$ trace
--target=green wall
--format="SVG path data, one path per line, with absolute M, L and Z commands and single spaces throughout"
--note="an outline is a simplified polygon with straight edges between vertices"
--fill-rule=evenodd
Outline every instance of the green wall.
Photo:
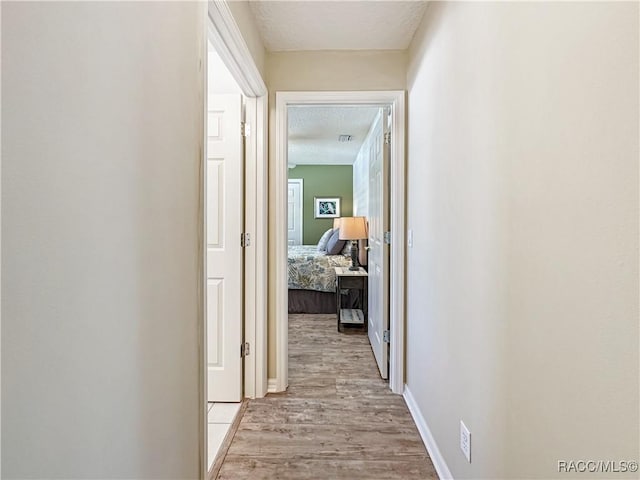
M 341 216 L 352 216 L 353 188 L 353 166 L 319 165 L 302 165 L 288 170 L 290 179 L 303 179 L 303 244 L 308 245 L 317 244 L 322 234 L 333 225 L 333 219 L 314 219 L 314 197 L 341 197 Z

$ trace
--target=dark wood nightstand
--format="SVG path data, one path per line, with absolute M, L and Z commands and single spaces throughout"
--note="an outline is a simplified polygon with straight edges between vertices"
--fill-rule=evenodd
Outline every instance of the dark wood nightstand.
M 337 325 L 338 331 L 342 331 L 340 326 L 359 327 L 366 331 L 368 325 L 367 314 L 367 298 L 368 276 L 366 271 L 361 267 L 356 271 L 351 270 L 347 267 L 335 267 L 336 277 L 336 295 Z M 342 301 L 343 294 L 352 289 L 356 289 L 360 291 L 360 309 L 347 308 L 343 308 Z

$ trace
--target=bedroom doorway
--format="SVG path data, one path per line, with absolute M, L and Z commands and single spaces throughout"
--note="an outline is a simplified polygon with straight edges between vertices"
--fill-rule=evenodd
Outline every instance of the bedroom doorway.
M 360 186 L 355 180 L 367 181 L 362 177 L 355 178 L 353 174 L 356 159 L 378 111 L 375 106 L 330 105 L 295 105 L 288 108 L 288 145 L 287 149 L 288 187 L 287 219 L 288 229 L 288 314 L 320 314 L 327 315 L 336 312 L 336 286 L 335 267 L 349 267 L 350 243 L 338 238 L 335 223 L 344 217 L 353 217 L 356 208 L 353 192 Z M 299 241 L 292 241 L 292 229 L 297 220 L 302 227 Z M 305 190 L 300 192 L 300 209 L 293 199 L 301 184 Z M 366 209 L 366 199 L 358 198 L 360 211 Z
M 350 172 L 325 173 L 320 192 L 309 192 L 309 182 L 305 176 L 304 220 L 303 255 L 307 260 L 323 250 L 332 255 L 347 254 L 348 249 L 328 251 L 325 242 L 330 241 L 333 228 L 346 217 L 369 217 L 373 212 L 372 225 L 386 230 L 375 239 L 382 239 L 385 246 L 392 237 L 388 266 L 374 265 L 388 282 L 388 307 L 384 307 L 384 301 L 376 304 L 380 339 L 378 346 L 386 349 L 389 341 L 391 354 L 388 363 L 390 387 L 394 393 L 402 393 L 404 380 L 403 364 L 404 346 L 404 160 L 404 92 L 276 92 L 276 204 L 275 208 L 276 240 L 276 363 L 277 377 L 270 381 L 270 391 L 285 391 L 288 385 L 288 314 L 296 305 L 296 299 L 292 302 L 291 289 L 296 297 L 306 295 L 305 305 L 313 304 L 313 308 L 333 313 L 337 319 L 336 276 L 320 274 L 319 265 L 308 265 L 314 274 L 291 274 L 293 262 L 284 234 L 288 223 L 288 200 L 284 194 L 290 177 L 311 175 L 323 177 L 321 173 L 310 171 L 313 163 L 339 163 L 340 150 L 322 151 L 310 144 L 310 132 L 305 132 L 303 126 L 318 130 L 318 118 L 324 127 L 340 125 L 340 121 L 357 111 L 369 110 L 370 116 L 365 123 L 364 133 L 349 133 L 349 127 L 327 132 L 332 143 L 353 141 L 354 150 L 348 162 L 343 162 Z M 369 174 L 378 175 L 377 181 L 389 181 L 386 191 L 390 193 L 388 200 L 380 199 L 382 211 L 375 213 L 376 206 L 369 212 L 369 192 L 376 182 L 370 183 Z M 370 155 L 376 147 L 380 153 L 387 152 L 387 170 L 370 171 Z M 377 143 L 372 140 L 374 125 L 378 125 L 378 135 L 386 128 L 390 129 Z M 348 176 L 349 190 L 336 191 L 334 187 Z M 386 206 L 390 215 L 390 228 L 381 222 Z M 307 217 L 316 223 L 314 231 L 307 226 Z M 378 362 L 386 367 L 387 362 L 383 353 Z M 349 257 L 344 257 L 346 270 L 351 263 Z M 331 116 L 330 110 L 338 111 L 337 119 Z M 380 368 L 381 377 L 386 378 L 386 369 Z M 358 157 L 366 157 L 366 162 L 357 163 Z M 367 264 L 366 255 L 360 255 L 362 263 Z M 400 140 L 394 144 L 390 141 L 392 136 Z M 331 207 L 321 211 L 323 203 Z M 338 265 L 329 264 L 329 271 Z M 379 254 L 384 257 L 384 245 Z M 369 135 L 372 141 L 364 142 Z M 361 248 L 366 244 L 360 240 Z M 305 284 L 312 281 L 319 284 Z

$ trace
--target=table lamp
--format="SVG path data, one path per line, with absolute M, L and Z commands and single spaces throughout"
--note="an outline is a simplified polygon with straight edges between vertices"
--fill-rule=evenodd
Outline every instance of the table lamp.
M 340 240 L 352 240 L 351 253 L 351 261 L 352 263 L 348 270 L 359 270 L 358 255 L 358 240 L 367 238 L 367 222 L 365 217 L 341 217 L 339 224 L 340 231 L 339 236 Z

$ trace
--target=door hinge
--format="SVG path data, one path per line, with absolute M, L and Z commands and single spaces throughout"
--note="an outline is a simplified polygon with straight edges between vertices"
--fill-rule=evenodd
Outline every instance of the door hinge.
M 390 343 L 390 331 L 388 330 L 384 330 L 383 333 L 383 342 L 388 343 Z
M 251 241 L 250 234 L 248 233 L 242 233 L 241 236 L 241 247 L 244 248 L 251 246 Z
M 241 136 L 246 137 L 250 136 L 251 131 L 250 124 L 249 124 L 245 122 L 241 122 Z
M 384 143 L 388 145 L 392 144 L 391 143 L 391 132 L 386 132 L 384 135 Z
M 247 342 L 245 342 L 241 344 L 241 358 L 243 358 L 250 355 L 250 344 Z
M 383 237 L 385 245 L 386 244 L 390 245 L 391 243 L 391 232 L 389 231 L 385 231 Z

